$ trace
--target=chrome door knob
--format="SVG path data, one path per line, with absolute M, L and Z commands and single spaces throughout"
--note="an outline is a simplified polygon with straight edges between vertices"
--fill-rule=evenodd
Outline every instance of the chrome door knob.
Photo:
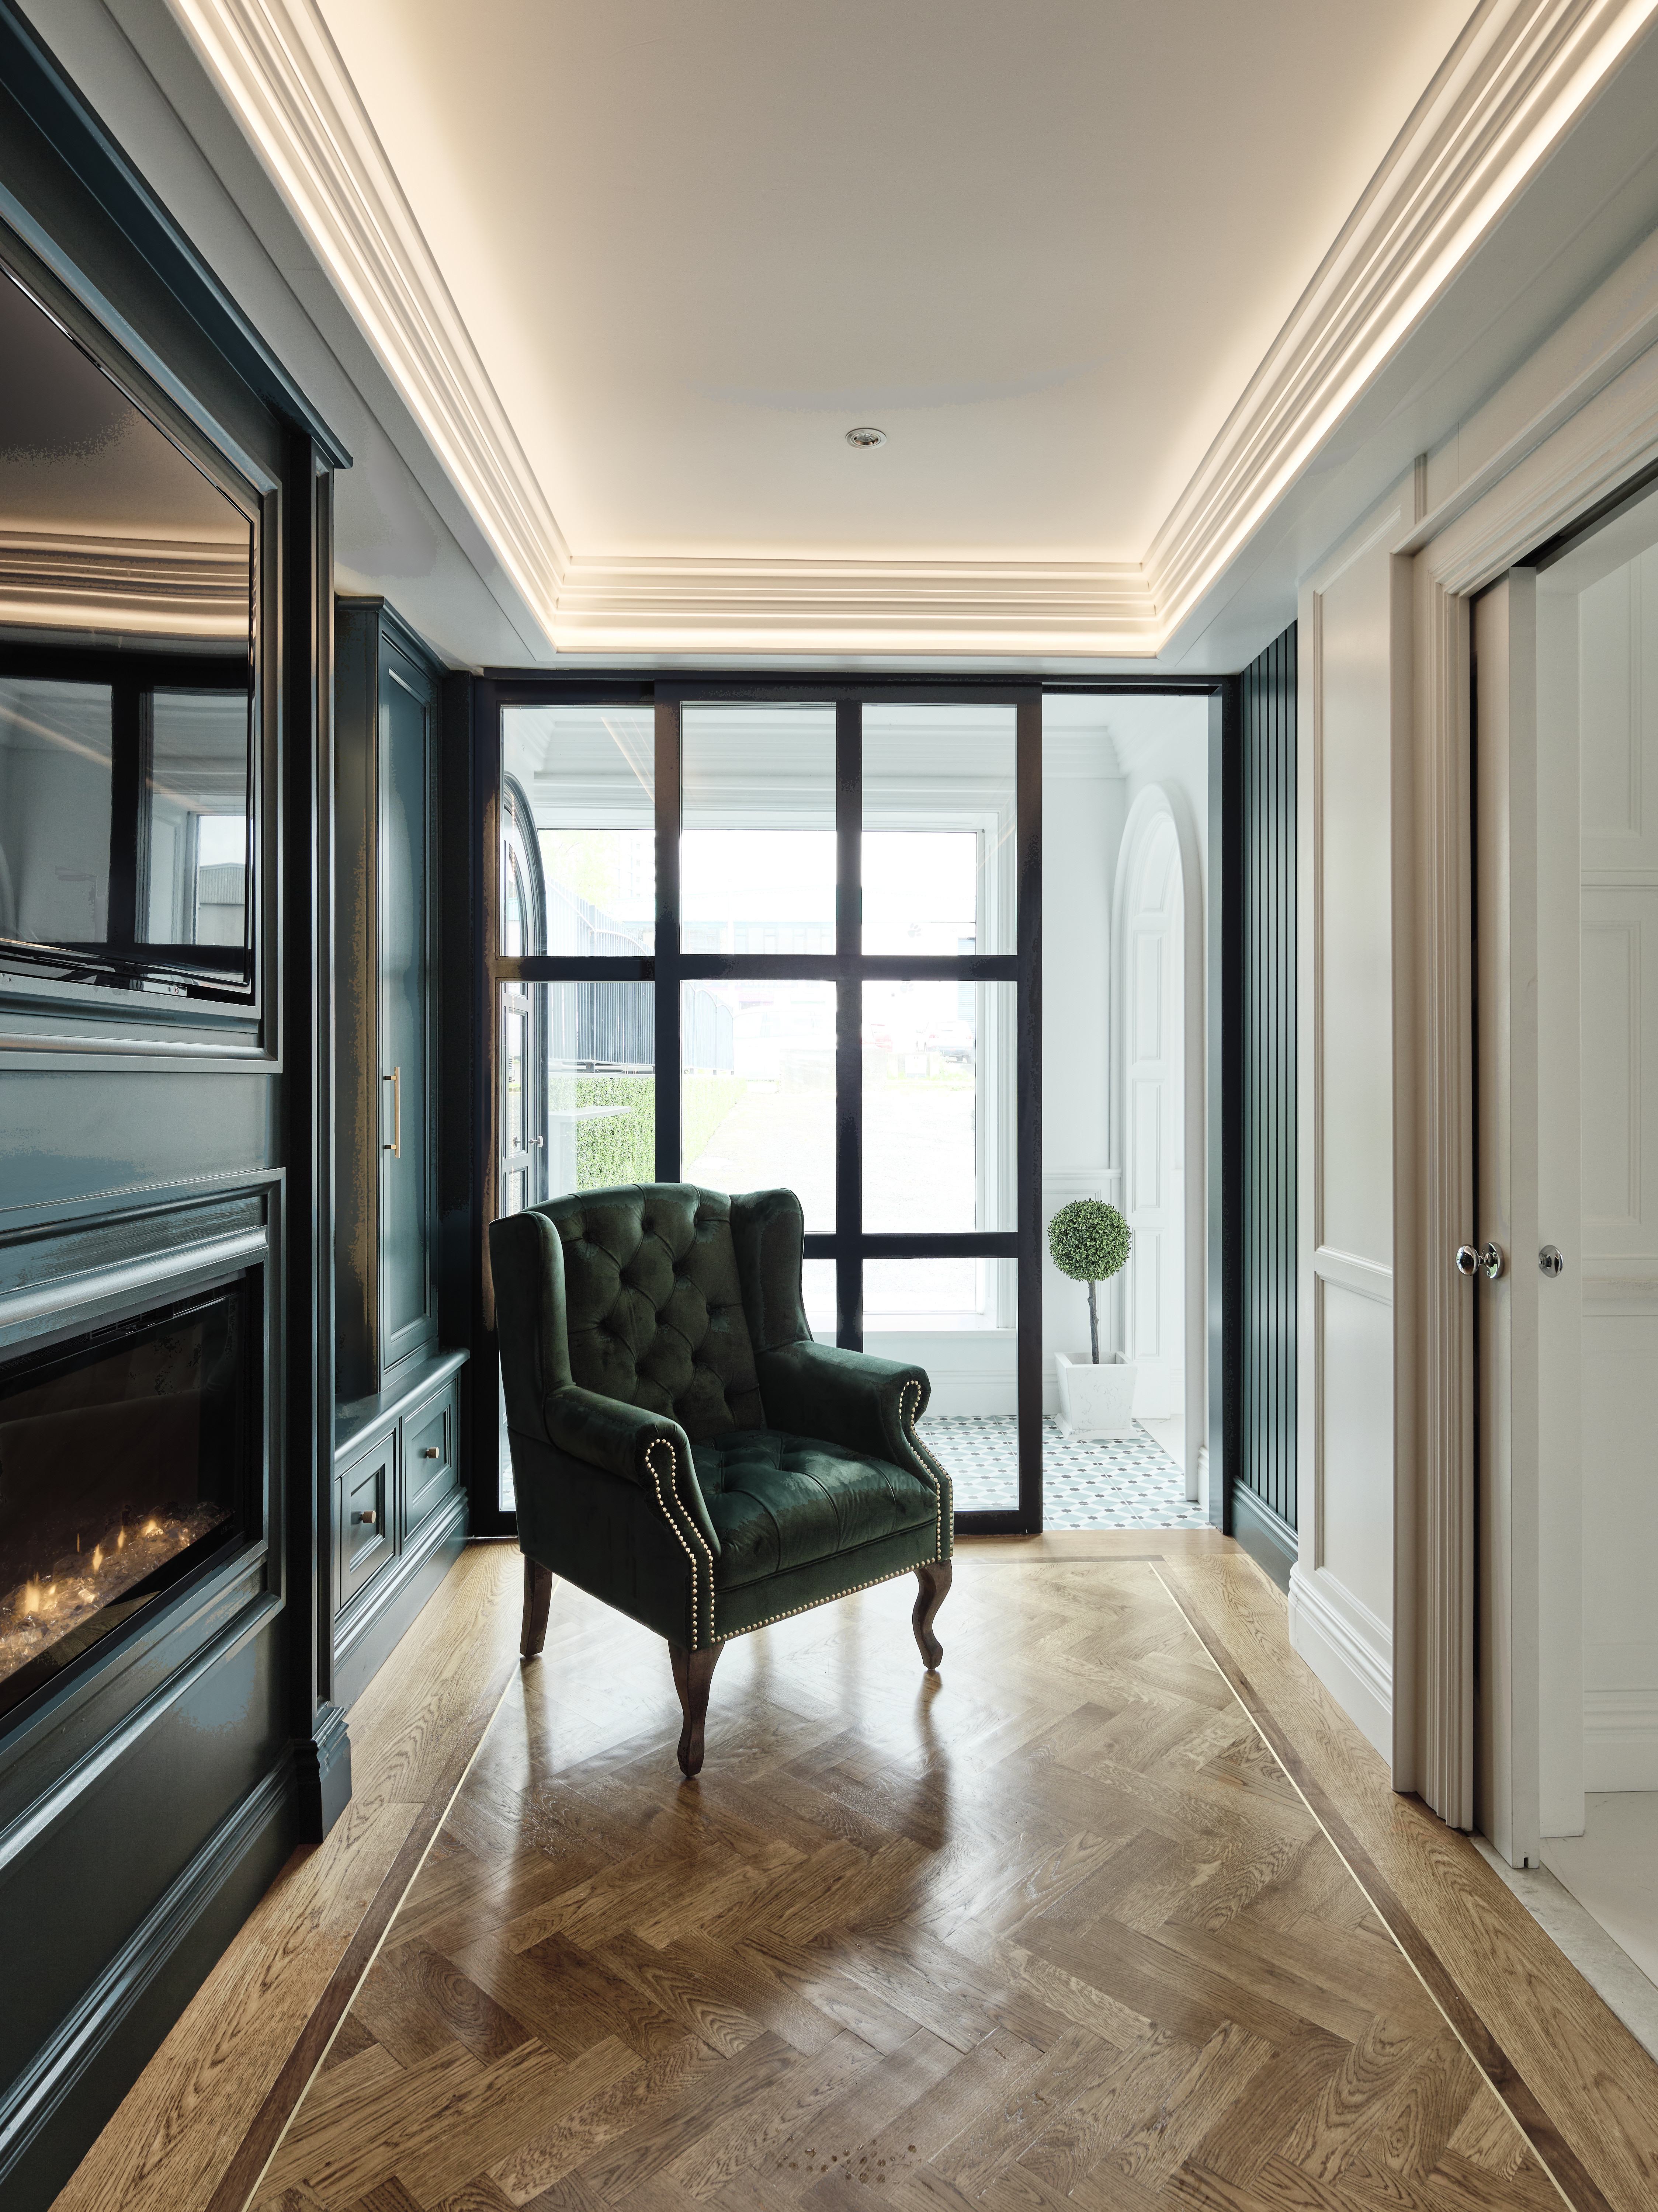
M 1458 1246 L 1454 1257 L 1454 1265 L 1459 1274 L 1466 1278 L 1472 1278 L 1478 1272 L 1480 1263 L 1480 1255 L 1472 1245 L 1465 1243 Z
M 1557 1246 L 1548 1244 L 1540 1249 L 1539 1255 L 1539 1265 L 1541 1273 L 1551 1278 L 1557 1278 L 1562 1273 L 1564 1265 L 1564 1256 Z
M 1503 1273 L 1504 1263 L 1503 1255 L 1494 1242 L 1488 1242 L 1479 1257 L 1479 1264 L 1489 1280 L 1496 1281 Z

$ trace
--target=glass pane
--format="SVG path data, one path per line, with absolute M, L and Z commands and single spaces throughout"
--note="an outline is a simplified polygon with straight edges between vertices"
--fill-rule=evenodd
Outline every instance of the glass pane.
M 863 998 L 863 1227 L 872 1232 L 1008 1231 L 1016 1225 L 1015 984 L 948 981 L 866 982 Z
M 144 858 L 146 881 L 140 933 L 153 944 L 241 946 L 246 943 L 249 769 L 248 699 L 241 692 L 158 690 L 153 695 Z
M 741 981 L 682 986 L 682 1154 L 685 1180 L 729 1193 L 786 1187 L 799 1195 L 808 1232 L 832 1231 L 835 1224 L 834 1079 L 836 1015 L 835 986 L 824 983 Z
M 865 953 L 929 957 L 1015 951 L 1015 711 L 1013 708 L 869 704 L 863 708 L 863 800 L 862 946 Z
M 655 1180 L 655 991 L 648 982 L 563 982 L 537 987 L 546 1004 L 547 1025 L 546 1195 Z
M 654 945 L 655 905 L 654 709 L 647 706 L 509 707 L 503 710 L 503 951 L 627 958 L 649 953 Z
M 245 986 L 247 835 L 253 536 L 252 522 L 0 267 L 0 651 L 27 650 L 31 677 L 0 679 L 0 937 L 11 963 L 84 978 L 91 955 L 94 972 L 192 969 L 203 979 Z M 151 653 L 166 649 L 175 684 L 202 687 L 154 691 Z
M 997 1324 L 991 1307 L 992 1277 L 998 1263 L 979 1258 L 937 1258 L 865 1261 L 863 1273 L 865 1335 L 909 1328 L 984 1328 Z
M 108 942 L 112 769 L 112 692 L 107 685 L 0 678 L 0 936 L 36 944 L 96 946 Z
M 686 706 L 682 714 L 681 947 L 686 953 L 828 954 L 836 949 L 835 713 L 832 706 Z
M 815 1340 L 833 1345 L 837 1336 L 837 1269 L 835 1261 L 808 1260 L 802 1265 L 802 1294 L 808 1322 Z

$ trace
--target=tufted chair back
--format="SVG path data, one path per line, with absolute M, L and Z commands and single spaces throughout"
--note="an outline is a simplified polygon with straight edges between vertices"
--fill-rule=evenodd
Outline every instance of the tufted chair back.
M 550 1218 L 558 1231 L 564 1262 L 565 1316 L 570 1378 L 578 1387 L 673 1418 L 694 1443 L 733 1428 L 762 1428 L 765 1419 L 735 1249 L 728 1196 L 688 1184 L 647 1184 L 560 1197 L 533 1210 Z

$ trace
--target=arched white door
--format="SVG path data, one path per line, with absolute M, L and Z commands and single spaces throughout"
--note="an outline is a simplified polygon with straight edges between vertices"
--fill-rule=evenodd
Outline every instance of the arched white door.
M 1138 1367 L 1134 1407 L 1137 1418 L 1180 1420 L 1184 1414 L 1185 1315 L 1184 973 L 1183 886 L 1179 847 L 1173 820 L 1164 814 L 1134 848 L 1126 905 L 1124 1112 L 1125 1212 L 1134 1237 L 1125 1283 L 1126 1354 Z

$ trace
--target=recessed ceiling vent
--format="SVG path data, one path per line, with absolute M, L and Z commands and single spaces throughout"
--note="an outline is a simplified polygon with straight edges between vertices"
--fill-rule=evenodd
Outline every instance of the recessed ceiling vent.
M 887 441 L 887 434 L 881 429 L 870 426 L 859 426 L 848 430 L 844 434 L 848 444 L 856 448 L 869 448 L 881 446 Z

